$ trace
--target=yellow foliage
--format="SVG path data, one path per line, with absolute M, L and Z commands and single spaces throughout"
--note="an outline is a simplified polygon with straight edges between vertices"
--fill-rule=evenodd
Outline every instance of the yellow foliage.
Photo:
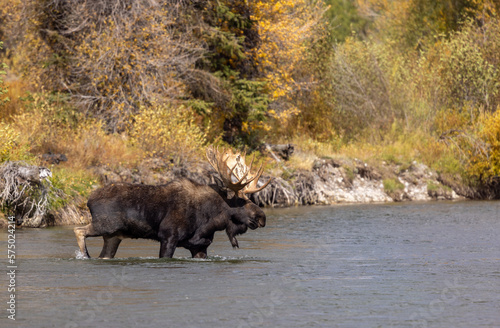
M 255 55 L 258 67 L 268 83 L 268 92 L 272 100 L 285 99 L 291 97 L 292 93 L 300 87 L 301 82 L 295 80 L 294 75 L 306 55 L 308 48 L 306 41 L 310 40 L 314 34 L 314 30 L 326 8 L 322 2 L 313 2 L 306 0 L 271 0 L 269 1 L 258 1 L 251 3 L 254 14 L 252 18 L 256 21 L 262 44 Z M 297 115 L 299 111 L 296 106 L 291 106 L 277 114 L 273 114 L 274 118 L 284 122 L 290 117 Z
M 435 129 L 438 134 L 446 133 L 447 131 L 461 129 L 466 129 L 471 121 L 471 117 L 467 111 L 463 111 L 456 109 L 445 109 L 436 113 L 434 120 Z
M 22 108 L 22 102 L 21 97 L 25 96 L 28 89 L 28 84 L 24 80 L 19 79 L 6 82 L 7 91 L 6 95 L 9 99 L 9 101 L 3 104 L 0 113 L 0 119 L 7 121 L 9 121 L 11 116 L 15 115 L 18 109 Z
M 476 143 L 476 147 L 470 153 L 471 164 L 469 168 L 469 174 L 480 178 L 484 182 L 488 182 L 493 178 L 498 178 L 500 175 L 500 110 L 497 110 L 495 113 L 487 114 L 482 117 L 482 121 L 484 122 L 484 128 L 479 133 L 481 143 Z M 481 149 L 477 149 L 477 146 L 482 146 Z
M 10 125 L 2 122 L 0 122 L 0 162 L 2 162 L 9 159 L 10 153 L 15 146 L 15 144 L 19 136 L 19 133 L 13 129 Z
M 46 95 L 34 94 L 32 101 L 25 110 L 19 109 L 19 114 L 12 117 L 11 127 L 18 134 L 17 145 L 21 150 L 13 155 L 12 160 L 20 160 L 27 154 L 39 155 L 50 152 L 66 154 L 69 162 L 60 164 L 78 170 L 100 165 L 116 166 L 134 164 L 142 154 L 140 150 L 130 147 L 125 136 L 118 134 L 108 134 L 103 128 L 103 123 L 98 120 L 84 118 L 83 114 L 77 113 L 74 109 L 64 108 L 64 102 L 60 103 L 50 99 Z
M 413 1 L 403 0 L 397 0 L 393 1 L 383 0 L 355 0 L 359 13 L 365 17 L 373 20 L 376 16 L 375 23 L 377 30 L 382 31 L 389 29 L 394 26 L 400 28 L 406 25 L 408 17 L 408 11 Z
M 131 142 L 145 151 L 146 155 L 150 157 L 164 157 L 173 160 L 177 164 L 192 160 L 201 154 L 201 150 L 206 142 L 206 136 L 195 123 L 194 117 L 190 109 L 183 106 L 176 106 L 168 104 L 161 104 L 152 106 L 148 108 L 141 108 L 140 113 L 133 117 L 133 126 L 130 132 L 131 138 Z

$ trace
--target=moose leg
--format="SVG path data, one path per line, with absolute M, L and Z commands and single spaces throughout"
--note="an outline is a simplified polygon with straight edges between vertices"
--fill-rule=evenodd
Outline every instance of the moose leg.
M 104 244 L 101 252 L 99 256 L 99 258 L 106 259 L 113 259 L 119 246 L 122 240 L 120 237 L 116 236 L 112 237 L 108 236 L 103 236 L 104 242 Z
M 87 249 L 85 239 L 87 237 L 94 236 L 98 236 L 94 230 L 92 224 L 82 227 L 78 227 L 74 228 L 74 230 L 80 250 L 80 251 L 85 257 L 90 258 L 90 256 Z
M 165 239 L 161 240 L 161 242 L 159 256 L 161 258 L 165 257 L 172 258 L 176 248 L 177 244 L 177 239 L 171 236 L 167 239 Z

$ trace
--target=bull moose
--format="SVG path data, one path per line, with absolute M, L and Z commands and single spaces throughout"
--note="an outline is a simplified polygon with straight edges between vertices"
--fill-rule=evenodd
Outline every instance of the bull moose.
M 92 217 L 91 223 L 83 227 L 76 227 L 74 230 L 80 250 L 85 257 L 90 257 L 84 240 L 88 237 L 103 236 L 104 244 L 99 258 L 109 259 L 114 257 L 122 240 L 126 238 L 142 238 L 160 241 L 159 257 L 172 257 L 177 246 L 189 249 L 193 258 L 207 258 L 207 249 L 213 239 L 215 232 L 225 230 L 233 247 L 238 247 L 237 235 L 245 233 L 249 227 L 253 230 L 266 225 L 266 217 L 262 209 L 248 199 L 247 195 L 261 190 L 269 184 L 270 180 L 259 187 L 258 181 L 263 172 L 262 164 L 256 172 L 251 172 L 254 157 L 249 168 L 245 162 L 245 153 L 235 153 L 231 150 L 220 150 L 209 147 L 206 153 L 209 162 L 218 173 L 224 186 L 200 184 L 188 179 L 179 179 L 159 186 L 120 183 L 110 184 L 99 189 L 92 193 L 87 203 Z

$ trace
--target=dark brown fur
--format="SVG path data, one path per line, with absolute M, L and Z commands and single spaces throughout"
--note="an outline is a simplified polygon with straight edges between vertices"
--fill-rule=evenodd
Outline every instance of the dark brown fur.
M 99 258 L 113 258 L 122 239 L 127 238 L 143 238 L 161 241 L 159 257 L 172 257 L 177 246 L 189 249 L 193 257 L 206 257 L 208 247 L 211 243 L 216 231 L 225 230 L 234 248 L 238 246 L 236 235 L 246 232 L 247 228 L 255 229 L 260 226 L 265 226 L 266 217 L 263 211 L 249 200 L 236 197 L 229 199 L 224 191 L 216 186 L 202 185 L 187 179 L 180 179 L 165 185 L 158 186 L 126 184 L 121 183 L 108 185 L 97 190 L 91 195 L 87 204 L 92 216 L 92 223 L 84 227 L 75 228 L 75 232 L 81 252 L 89 257 L 85 242 L 86 237 L 102 236 L 104 240 L 104 245 Z

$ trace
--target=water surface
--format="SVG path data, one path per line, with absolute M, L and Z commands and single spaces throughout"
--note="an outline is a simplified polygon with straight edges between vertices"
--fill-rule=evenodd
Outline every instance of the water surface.
M 436 202 L 380 205 L 356 205 L 278 209 L 267 209 L 268 225 L 239 237 L 240 249 L 233 250 L 223 231 L 218 233 L 206 260 L 192 260 L 185 249 L 177 249 L 174 259 L 158 259 L 159 243 L 145 240 L 123 240 L 114 260 L 78 259 L 76 241 L 71 227 L 20 230 L 16 231 L 17 271 L 16 282 L 17 312 L 15 324 L 7 319 L 8 311 L 3 311 L 0 320 L 1 327 L 354 327 L 500 327 L 500 202 Z M 102 245 L 102 238 L 89 238 L 91 256 L 98 256 Z M 7 278 L 1 278 L 0 296 L 3 305 L 8 299 Z M 6 272 L 7 233 L 1 233 L 0 239 L 5 261 L 2 271 Z

